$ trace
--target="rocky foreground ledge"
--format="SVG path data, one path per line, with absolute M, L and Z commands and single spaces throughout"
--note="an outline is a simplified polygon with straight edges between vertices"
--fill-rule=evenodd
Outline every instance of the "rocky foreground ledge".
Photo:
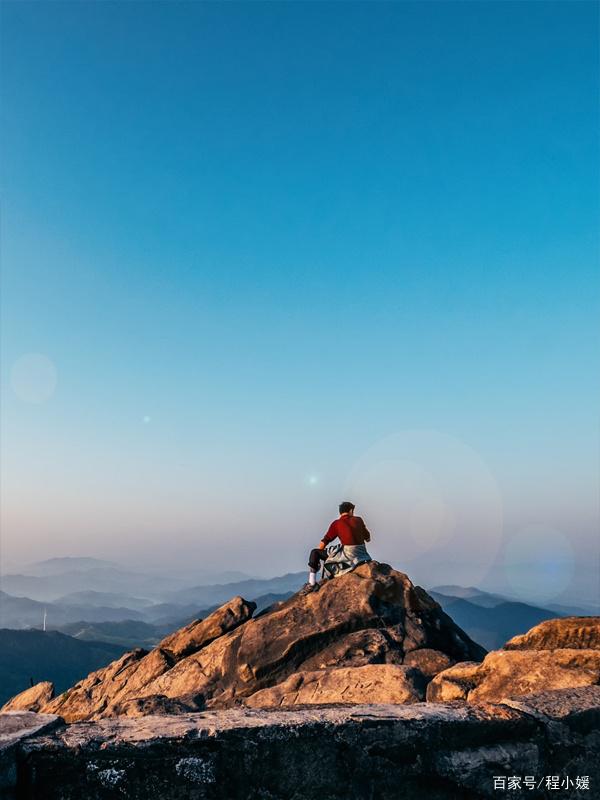
M 600 797 L 600 686 L 545 692 L 501 703 L 326 706 L 283 710 L 247 709 L 211 710 L 188 714 L 105 719 L 66 725 L 56 716 L 26 712 L 0 714 L 1 796 L 9 800 L 172 800 L 414 800 L 449 800 L 508 797 Z M 546 788 L 546 776 L 574 782 L 569 791 Z M 501 790 L 497 786 L 510 777 L 520 777 L 522 789 Z M 575 778 L 587 778 L 588 789 L 575 790 Z M 535 778 L 536 789 L 525 789 L 524 778 Z

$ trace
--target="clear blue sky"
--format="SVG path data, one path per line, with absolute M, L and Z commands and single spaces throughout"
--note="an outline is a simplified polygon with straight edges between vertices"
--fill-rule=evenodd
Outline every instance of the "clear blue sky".
M 506 548 L 532 526 L 549 528 L 575 567 L 597 556 L 598 504 L 598 4 L 589 2 L 365 3 L 2 3 L 2 223 L 3 547 L 6 560 L 66 554 L 115 555 L 175 563 L 208 553 L 215 563 L 262 573 L 300 568 L 348 490 L 379 534 L 379 557 L 401 567 L 424 549 L 406 547 L 405 518 L 388 502 L 410 463 L 434 476 L 419 489 L 420 506 L 441 502 L 458 524 L 426 557 L 445 566 L 449 552 L 474 551 L 459 519 L 474 514 L 485 559 L 506 568 Z M 436 431 L 440 442 L 463 444 L 482 462 L 440 467 L 440 453 L 402 452 L 406 430 Z M 41 354 L 56 371 L 56 388 L 40 403 L 27 402 L 18 385 L 29 354 Z M 489 523 L 489 504 L 468 491 L 473 471 L 496 487 L 502 520 Z M 410 479 L 397 501 L 411 505 Z M 443 469 L 464 479 L 462 495 Z

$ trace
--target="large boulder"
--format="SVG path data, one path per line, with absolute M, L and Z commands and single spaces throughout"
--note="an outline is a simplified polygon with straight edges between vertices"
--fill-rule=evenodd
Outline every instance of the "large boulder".
M 126 702 L 134 698 L 147 697 L 158 693 L 145 690 L 147 686 L 174 666 L 181 654 L 188 653 L 195 647 L 199 649 L 240 625 L 250 618 L 256 606 L 237 596 L 203 620 L 195 622 L 167 637 L 151 652 L 139 648 L 126 654 L 106 667 L 92 673 L 86 678 L 44 706 L 44 712 L 58 714 L 68 722 L 93 717 L 118 715 L 128 708 Z M 194 698 L 187 697 L 184 703 L 186 710 L 200 707 Z M 131 706 L 132 712 L 137 715 L 140 704 Z
M 600 683 L 600 650 L 575 650 L 563 649 L 551 651 L 496 651 L 489 654 L 478 670 L 477 685 L 468 694 L 467 698 L 471 703 L 483 700 L 498 702 L 504 698 L 533 694 L 553 690 L 590 686 Z
M 256 603 L 246 601 L 238 595 L 211 614 L 207 618 L 195 621 L 162 640 L 159 646 L 162 650 L 168 651 L 177 660 L 198 651 L 214 640 L 237 627 L 251 618 L 256 608 Z
M 481 663 L 460 663 L 437 673 L 427 687 L 427 700 L 433 702 L 446 702 L 455 700 L 500 702 L 511 697 L 522 697 L 542 692 L 590 686 L 600 684 L 600 617 L 574 617 L 544 621 L 526 633 L 511 639 L 503 649 L 489 653 Z
M 509 640 L 503 647 L 507 650 L 545 650 L 568 649 L 591 649 L 600 650 L 600 617 L 596 616 L 588 617 L 570 617 L 547 620 L 537 625 L 525 634 L 516 636 Z
M 28 711 L 37 712 L 54 697 L 54 684 L 48 681 L 44 681 L 36 684 L 20 693 L 15 696 L 0 708 L 0 713 L 10 711 Z
M 340 667 L 359 667 L 371 664 L 401 664 L 404 660 L 404 653 L 398 646 L 398 641 L 390 636 L 390 631 L 368 628 L 346 634 L 309 657 L 302 662 L 302 668 L 307 671 Z
M 422 647 L 442 651 L 453 661 L 481 659 L 486 652 L 465 634 L 422 589 L 413 586 L 408 577 L 386 565 L 371 562 L 361 565 L 352 572 L 325 583 L 319 591 L 305 596 L 297 594 L 275 609 L 249 622 L 181 661 L 146 687 L 147 691 L 175 698 L 195 690 L 204 695 L 208 707 L 228 707 L 262 689 L 273 686 L 297 672 L 313 670 L 322 663 L 328 668 L 346 664 L 355 666 L 373 659 L 357 652 L 357 637 L 351 640 L 350 635 L 365 631 L 382 633 L 378 660 L 399 664 L 408 652 Z M 377 637 L 368 636 L 362 650 L 377 650 Z M 333 660 L 339 646 L 340 661 Z
M 261 690 L 247 698 L 245 705 L 255 708 L 341 703 L 401 704 L 418 702 L 424 700 L 425 678 L 419 670 L 410 667 L 387 664 L 373 664 L 359 667 L 295 673 L 284 681 L 273 687 Z
M 442 671 L 453 665 L 453 659 L 438 650 L 427 648 L 423 648 L 407 653 L 404 659 L 404 665 L 413 667 L 417 669 L 429 680 Z
M 374 664 L 403 665 L 419 672 L 424 685 L 437 670 L 460 661 L 481 661 L 486 651 L 470 639 L 423 589 L 414 586 L 406 575 L 384 564 L 372 562 L 358 566 L 354 571 L 324 583 L 319 591 L 306 595 L 298 594 L 250 619 L 254 606 L 237 597 L 201 622 L 197 622 L 166 638 L 151 653 L 138 649 L 93 674 L 47 705 L 45 710 L 58 714 L 70 722 L 111 716 L 144 714 L 144 709 L 192 710 L 204 707 L 221 708 L 236 705 L 260 691 L 278 685 L 296 673 L 345 667 L 358 668 Z M 368 690 L 363 688 L 362 700 L 370 703 Z M 356 698 L 361 685 L 357 675 Z
M 440 672 L 432 679 L 427 688 L 426 699 L 430 702 L 450 702 L 458 700 L 467 700 L 468 694 L 477 686 L 479 663 L 475 662 L 462 662 Z

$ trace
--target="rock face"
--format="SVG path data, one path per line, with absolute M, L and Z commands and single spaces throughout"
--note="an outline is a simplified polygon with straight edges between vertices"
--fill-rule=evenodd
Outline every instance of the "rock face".
M 195 621 L 162 640 L 159 646 L 162 650 L 168 651 L 175 660 L 180 659 L 203 648 L 208 644 L 224 634 L 234 629 L 251 618 L 253 613 L 256 609 L 256 603 L 248 602 L 237 596 L 204 619 Z
M 412 701 L 437 670 L 461 661 L 481 661 L 486 651 L 471 640 L 423 589 L 414 586 L 407 576 L 383 564 L 372 562 L 358 566 L 353 572 L 325 582 L 319 591 L 305 596 L 295 595 L 251 618 L 255 606 L 238 597 L 205 618 L 164 639 L 153 651 L 135 650 L 90 676 L 42 708 L 45 712 L 58 714 L 69 722 L 121 715 L 139 715 L 153 710 L 180 711 L 230 707 L 241 703 L 260 691 L 274 687 L 297 673 L 313 673 L 324 669 L 357 668 L 369 665 L 405 665 L 413 672 L 402 671 L 402 675 L 421 676 L 405 694 Z M 321 677 L 316 684 L 325 695 L 339 698 L 343 687 L 335 690 L 330 680 Z M 359 701 L 361 681 L 357 676 L 352 696 Z M 371 702 L 366 684 L 362 701 Z
M 442 671 L 435 676 L 428 686 L 426 696 L 427 700 L 431 702 L 450 702 L 458 700 L 467 700 L 469 693 L 477 687 L 479 662 L 462 662 Z
M 297 672 L 276 686 L 256 692 L 246 700 L 246 705 L 252 707 L 277 707 L 337 703 L 359 703 L 367 701 L 372 704 L 409 703 L 423 701 L 426 682 L 423 674 L 417 669 L 405 666 L 382 664 L 308 672 Z
M 415 667 L 427 678 L 430 679 L 443 670 L 449 668 L 453 661 L 445 654 L 437 650 L 433 650 L 428 648 L 423 648 L 418 650 L 414 650 L 406 654 L 404 661 L 404 665 Z
M 589 616 L 591 617 L 569 617 L 544 621 L 533 628 L 525 634 L 513 637 L 505 644 L 504 649 L 511 650 L 545 650 L 568 649 L 591 649 L 600 650 L 600 617 Z
M 544 693 L 504 705 L 430 704 L 328 707 L 284 710 L 231 709 L 173 716 L 109 719 L 72 725 L 23 739 L 18 748 L 12 796 L 32 800 L 109 800 L 119 797 L 143 800 L 358 800 L 474 800 L 503 797 L 548 798 L 559 795 L 595 798 L 600 784 L 600 687 Z M 538 781 L 547 775 L 588 777 L 589 791 L 499 790 L 495 785 L 495 777 L 534 776 Z
M 600 683 L 600 651 L 579 650 L 557 650 L 552 652 L 546 651 L 497 651 L 489 654 L 478 672 L 477 683 L 468 696 L 469 701 L 474 702 L 481 700 L 498 700 L 502 698 L 527 695 L 549 690 L 554 690 L 594 685 Z
M 526 634 L 511 639 L 504 649 L 489 653 L 481 664 L 457 664 L 435 675 L 427 689 L 427 700 L 434 702 L 444 702 L 456 700 L 501 702 L 504 698 L 524 696 L 550 690 L 568 689 L 600 684 L 600 617 L 573 617 L 546 621 L 533 628 Z
M 52 700 L 54 696 L 54 685 L 50 682 L 46 681 L 39 683 L 20 693 L 7 702 L 0 710 L 0 712 L 15 711 L 29 711 L 38 712 L 41 708 Z
M 25 711 L 0 712 L 0 799 L 5 800 L 17 800 L 18 764 L 20 748 L 27 739 L 41 733 L 46 733 L 61 725 L 62 721 L 54 715 L 46 715 Z
M 168 713 L 178 710 L 195 710 L 204 703 L 191 686 L 179 696 L 171 695 L 168 699 L 156 697 L 157 692 L 146 692 L 145 688 L 177 663 L 179 654 L 199 649 L 236 628 L 250 618 L 256 606 L 245 601 L 240 597 L 235 597 L 203 620 L 196 621 L 166 638 L 152 651 L 137 649 L 126 654 L 106 667 L 91 674 L 84 680 L 43 707 L 44 713 L 56 713 L 68 721 L 104 714 L 110 716 L 126 713 L 139 714 L 145 700 L 147 710 L 161 708 Z M 132 698 L 139 702 L 131 704 Z

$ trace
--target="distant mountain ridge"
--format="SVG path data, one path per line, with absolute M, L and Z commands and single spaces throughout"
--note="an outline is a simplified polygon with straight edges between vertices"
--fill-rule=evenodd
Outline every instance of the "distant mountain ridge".
M 170 595 L 170 602 L 157 602 L 128 593 L 100 591 L 97 587 L 98 570 L 93 568 L 86 572 L 76 573 L 77 585 L 86 587 L 78 591 L 64 592 L 71 574 L 46 577 L 22 576 L 3 576 L 1 580 L 0 603 L 0 625 L 9 628 L 40 627 L 46 610 L 49 627 L 56 628 L 75 622 L 100 622 L 136 620 L 162 626 L 162 630 L 186 619 L 195 619 L 208 608 L 217 606 L 237 593 L 243 593 L 250 599 L 270 595 L 282 596 L 296 590 L 304 583 L 305 573 L 294 573 L 267 579 L 247 579 L 237 582 L 194 587 L 180 591 L 160 592 L 161 596 Z M 7 591 L 12 587 L 19 588 L 23 583 L 35 586 L 34 598 L 23 592 Z M 153 582 L 153 576 L 140 575 L 144 581 Z M 44 599 L 50 593 L 56 599 L 50 600 Z
M 204 618 L 214 611 L 218 605 L 209 608 L 197 610 L 176 620 L 171 620 L 166 622 L 158 620 L 154 623 L 149 623 L 133 620 L 97 622 L 78 621 L 59 626 L 58 630 L 76 638 L 91 641 L 100 641 L 117 644 L 124 645 L 130 648 L 142 647 L 146 648 L 155 646 L 165 635 L 196 620 Z M 257 614 L 275 603 L 282 602 L 291 597 L 292 591 L 281 594 L 269 594 L 253 598 Z
M 66 572 L 85 571 L 101 568 L 117 568 L 117 564 L 112 561 L 90 557 L 76 557 L 68 556 L 66 557 L 56 557 L 24 565 L 25 574 L 35 576 L 49 576 L 62 574 Z
M 228 584 L 201 585 L 169 593 L 169 601 L 174 602 L 194 602 L 204 606 L 223 603 L 233 595 L 240 595 L 250 598 L 259 594 L 272 593 L 278 594 L 284 592 L 295 591 L 301 587 L 306 580 L 306 571 L 291 573 L 269 579 L 250 579 Z
M 89 591 L 116 593 L 123 593 L 152 600 L 160 597 L 161 593 L 173 591 L 173 583 L 178 584 L 173 578 L 130 572 L 110 567 L 101 567 L 42 576 L 19 574 L 3 575 L 0 580 L 2 590 L 15 596 L 26 596 L 39 601 L 52 602 L 63 596 L 74 592 Z M 185 586 L 185 581 L 179 581 L 180 586 Z
M 170 595 L 179 590 L 184 590 L 198 585 L 202 574 L 172 575 L 158 571 L 131 571 L 118 566 L 105 565 L 99 566 L 87 563 L 92 560 L 86 560 L 86 568 L 74 569 L 71 564 L 67 571 L 57 572 L 54 564 L 47 574 L 43 570 L 38 570 L 39 574 L 13 573 L 0 575 L 0 589 L 14 596 L 25 596 L 41 602 L 55 602 L 66 595 L 90 591 L 115 594 L 122 594 L 154 602 L 169 601 Z M 254 580 L 236 570 L 219 574 L 224 578 L 222 586 L 229 582 Z M 220 585 L 208 574 L 203 585 Z M 57 560 L 64 563 L 65 559 Z
M 140 610 L 153 606 L 153 602 L 147 599 L 134 597 L 130 595 L 119 593 L 101 592 L 90 590 L 85 591 L 73 592 L 60 597 L 55 601 L 58 605 L 79 606 L 89 605 L 94 607 L 125 608 Z
M 36 683 L 44 680 L 55 681 L 64 690 L 92 671 L 104 666 L 112 660 L 119 657 L 127 648 L 102 642 L 80 641 L 56 631 L 22 630 L 12 630 L 0 629 L 0 703 L 4 702 L 17 692 L 27 689 L 31 682 Z
M 157 641 L 168 632 L 203 616 L 236 594 L 257 602 L 257 598 L 271 597 L 271 602 L 287 597 L 303 585 L 306 575 L 304 571 L 268 578 L 250 578 L 220 583 L 201 583 L 165 575 L 130 572 L 110 562 L 92 558 L 57 558 L 31 565 L 32 570 L 48 574 L 28 575 L 6 575 L 1 578 L 0 607 L 0 625 L 13 628 L 41 627 L 45 609 L 48 627 L 70 632 L 74 629 L 79 637 L 89 639 L 97 635 L 100 640 L 138 646 Z M 469 635 L 489 648 L 498 648 L 508 639 L 557 614 L 586 614 L 583 609 L 554 607 L 543 608 L 474 587 L 449 584 L 434 587 L 430 592 Z M 74 567 L 78 568 L 62 574 L 57 570 Z M 234 571 L 228 574 L 236 576 L 240 574 Z
M 513 636 L 523 633 L 543 621 L 557 617 L 556 612 L 522 603 L 502 600 L 493 605 L 481 605 L 475 601 L 482 598 L 477 594 L 472 600 L 444 595 L 434 590 L 430 590 L 430 594 L 455 621 L 462 628 L 475 640 L 489 650 L 499 649 Z
M 45 614 L 48 628 L 53 628 L 85 618 L 90 621 L 116 621 L 126 619 L 143 619 L 143 615 L 138 611 L 129 608 L 81 605 L 72 604 L 68 605 L 41 602 L 25 597 L 15 597 L 0 590 L 0 627 L 18 629 L 42 627 Z
M 491 608 L 503 602 L 507 602 L 508 598 L 500 595 L 484 591 L 476 587 L 471 586 L 467 587 L 452 584 L 432 587 L 429 591 L 448 597 L 464 599 L 483 607 Z
M 60 627 L 60 632 L 79 640 L 95 642 L 101 642 L 118 645 L 128 649 L 133 649 L 137 647 L 152 648 L 157 644 L 163 634 L 157 626 L 142 621 L 130 620 L 109 622 L 93 622 L 81 621 L 69 623 Z

